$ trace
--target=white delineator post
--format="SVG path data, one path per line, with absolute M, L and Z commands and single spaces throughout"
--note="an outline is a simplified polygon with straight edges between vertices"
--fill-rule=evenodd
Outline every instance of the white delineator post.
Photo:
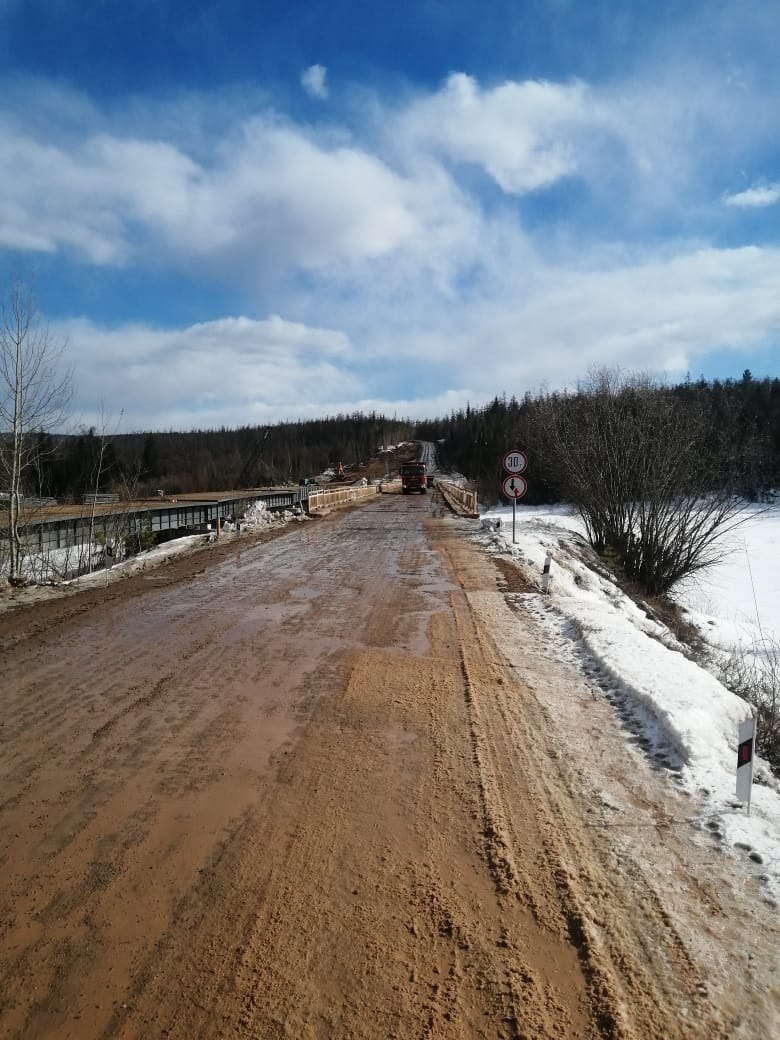
M 544 561 L 542 579 L 542 592 L 548 592 L 550 579 L 550 571 L 552 556 L 552 551 L 548 550 Z
M 752 786 L 755 733 L 756 726 L 755 719 L 751 717 L 740 723 L 738 729 L 738 751 L 736 781 L 736 797 L 741 801 L 747 803 L 747 815 L 750 815 L 750 807 Z

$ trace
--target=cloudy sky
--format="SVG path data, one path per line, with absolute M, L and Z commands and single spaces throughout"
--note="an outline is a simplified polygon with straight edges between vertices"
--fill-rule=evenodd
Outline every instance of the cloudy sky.
M 40 309 L 75 366 L 75 412 L 90 423 L 103 405 L 128 430 L 230 426 L 377 408 L 398 416 L 431 417 L 496 395 L 575 385 L 595 363 L 666 374 L 669 379 L 778 375 L 780 356 L 780 7 L 776 0 L 645 0 L 295 0 L 0 0 L 0 267 L 34 276 Z

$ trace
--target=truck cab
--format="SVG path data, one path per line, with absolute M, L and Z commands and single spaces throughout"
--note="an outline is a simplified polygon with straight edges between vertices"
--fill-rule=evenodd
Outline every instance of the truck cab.
M 418 492 L 424 495 L 427 491 L 427 470 L 425 464 L 421 462 L 409 462 L 403 464 L 400 469 L 403 494 L 408 494 L 412 492 Z

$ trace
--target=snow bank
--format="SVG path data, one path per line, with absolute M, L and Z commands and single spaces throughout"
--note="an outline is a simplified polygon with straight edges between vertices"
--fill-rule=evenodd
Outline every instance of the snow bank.
M 492 551 L 511 555 L 539 576 L 547 550 L 554 552 L 550 595 L 528 596 L 528 606 L 547 628 L 554 654 L 573 648 L 572 657 L 606 694 L 625 724 L 627 739 L 638 735 L 641 748 L 669 771 L 670 778 L 698 795 L 729 843 L 745 846 L 763 863 L 766 877 L 776 896 L 780 895 L 780 787 L 763 762 L 757 761 L 750 818 L 734 797 L 738 722 L 752 714 L 749 705 L 726 689 L 710 673 L 686 657 L 670 631 L 627 597 L 588 553 L 579 519 L 571 510 L 525 507 L 518 510 L 516 545 L 512 543 L 511 509 L 501 508 L 484 514 L 480 541 Z M 771 575 L 772 563 L 764 571 L 763 551 L 776 553 L 775 537 L 780 537 L 780 519 L 778 515 L 765 536 L 751 544 L 756 569 Z M 780 568 L 772 602 L 780 600 Z
M 291 522 L 298 522 L 307 519 L 306 515 L 299 509 L 295 511 L 288 510 L 278 511 L 272 511 L 267 508 L 264 502 L 258 501 L 253 503 L 237 525 L 224 524 L 224 530 L 259 531 L 284 526 Z
M 107 569 L 101 568 L 61 584 L 73 588 L 84 588 L 105 583 L 109 580 L 126 577 L 162 563 L 168 559 L 191 552 L 206 545 L 215 539 L 215 534 L 193 535 L 171 540 L 153 548 L 129 557 Z

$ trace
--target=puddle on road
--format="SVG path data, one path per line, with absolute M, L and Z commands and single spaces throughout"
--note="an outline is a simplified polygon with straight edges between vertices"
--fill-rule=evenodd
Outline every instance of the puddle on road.
M 230 622 L 233 626 L 245 629 L 255 629 L 261 626 L 276 623 L 283 623 L 306 612 L 309 606 L 305 603 L 285 601 L 286 602 L 265 602 L 242 608 L 239 619 Z

